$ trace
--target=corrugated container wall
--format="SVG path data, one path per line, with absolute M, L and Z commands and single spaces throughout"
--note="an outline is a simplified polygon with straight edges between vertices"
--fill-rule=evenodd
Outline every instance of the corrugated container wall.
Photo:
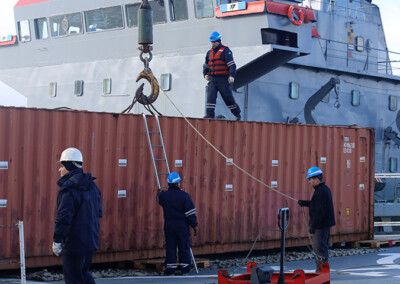
M 84 170 L 93 174 L 102 193 L 104 215 L 100 224 L 100 249 L 95 256 L 95 263 L 158 257 L 165 256 L 162 209 L 156 201 L 157 186 L 142 116 L 84 112 L 0 107 L 0 199 L 8 203 L 0 209 L 0 225 L 13 225 L 23 219 L 25 227 L 25 247 L 28 267 L 60 264 L 61 260 L 53 255 L 51 247 L 56 212 L 57 184 L 60 153 L 66 148 L 75 147 L 82 151 L 84 159 Z M 374 129 L 364 128 L 247 122 L 201 119 L 190 119 L 191 123 L 216 147 L 236 164 L 260 180 L 295 199 L 310 199 L 313 192 L 305 179 L 307 168 L 318 165 L 324 172 L 324 177 L 333 194 L 337 225 L 332 230 L 331 242 L 351 241 L 371 238 L 373 230 Z M 159 117 L 170 168 L 182 176 L 181 187 L 190 194 L 197 208 L 200 235 L 192 238 L 193 252 L 197 255 L 249 250 L 260 231 L 265 229 L 278 230 L 277 214 L 280 207 L 290 207 L 290 220 L 286 242 L 286 246 L 303 246 L 308 239 L 301 209 L 295 201 L 271 190 L 229 163 L 198 135 L 182 118 Z M 15 261 L 19 258 L 18 230 L 13 228 L 0 228 L 0 259 Z M 263 249 L 279 247 L 280 232 L 265 230 L 254 248 Z M 156 130 L 156 120 L 148 116 L 150 130 Z M 160 176 L 164 186 L 166 176 Z

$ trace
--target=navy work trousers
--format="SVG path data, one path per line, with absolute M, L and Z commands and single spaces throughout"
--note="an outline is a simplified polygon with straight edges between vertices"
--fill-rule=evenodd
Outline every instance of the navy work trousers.
M 84 254 L 74 255 L 62 255 L 63 263 L 63 268 L 64 280 L 66 284 L 95 284 L 95 282 L 90 271 L 89 270 L 92 263 L 93 256 L 95 251 Z
M 239 117 L 241 111 L 239 106 L 237 105 L 232 93 L 232 89 L 228 81 L 228 76 L 211 76 L 207 88 L 207 97 L 206 114 L 206 118 L 214 118 L 215 114 L 216 100 L 218 91 L 219 91 L 226 105 L 235 117 Z
M 328 256 L 329 256 L 328 252 L 328 248 L 330 233 L 330 227 L 325 228 L 321 229 L 316 229 L 314 234 L 312 236 L 312 246 L 315 253 L 322 258 L 322 261 L 328 261 Z M 316 258 L 317 265 L 317 269 L 318 267 L 318 260 Z
M 166 274 L 173 274 L 178 267 L 177 256 L 177 250 L 178 248 L 178 253 L 180 269 L 183 273 L 188 273 L 190 270 L 191 261 L 190 244 L 190 234 L 189 227 L 185 221 L 169 221 L 173 224 L 166 224 L 164 228 L 166 244 L 166 262 L 165 260 L 166 268 Z

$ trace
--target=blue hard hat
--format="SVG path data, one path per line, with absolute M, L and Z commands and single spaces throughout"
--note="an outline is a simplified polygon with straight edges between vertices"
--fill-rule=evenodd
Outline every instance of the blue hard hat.
M 221 35 L 216 31 L 215 31 L 211 33 L 209 40 L 210 42 L 214 42 L 221 39 Z
M 316 167 L 312 167 L 308 169 L 307 174 L 307 179 L 323 174 L 322 170 L 320 168 Z
M 178 173 L 174 172 L 173 172 L 169 174 L 167 180 L 167 182 L 168 184 L 179 183 L 177 182 L 181 181 L 181 179 Z

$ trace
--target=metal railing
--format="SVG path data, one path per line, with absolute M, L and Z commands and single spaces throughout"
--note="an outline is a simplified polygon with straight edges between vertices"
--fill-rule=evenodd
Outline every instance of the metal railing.
M 319 38 L 321 50 L 326 61 L 345 67 L 354 67 L 360 70 L 375 72 L 382 74 L 400 76 L 400 53 L 387 50 L 370 47 L 368 41 L 362 46 L 358 46 L 354 43 L 350 43 L 332 40 L 324 38 Z

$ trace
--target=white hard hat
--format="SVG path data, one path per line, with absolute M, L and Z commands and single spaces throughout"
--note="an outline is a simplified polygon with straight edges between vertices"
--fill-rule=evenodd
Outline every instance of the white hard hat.
M 68 161 L 83 162 L 83 158 L 82 154 L 78 149 L 74 148 L 67 148 L 62 152 L 61 157 L 59 162 Z

